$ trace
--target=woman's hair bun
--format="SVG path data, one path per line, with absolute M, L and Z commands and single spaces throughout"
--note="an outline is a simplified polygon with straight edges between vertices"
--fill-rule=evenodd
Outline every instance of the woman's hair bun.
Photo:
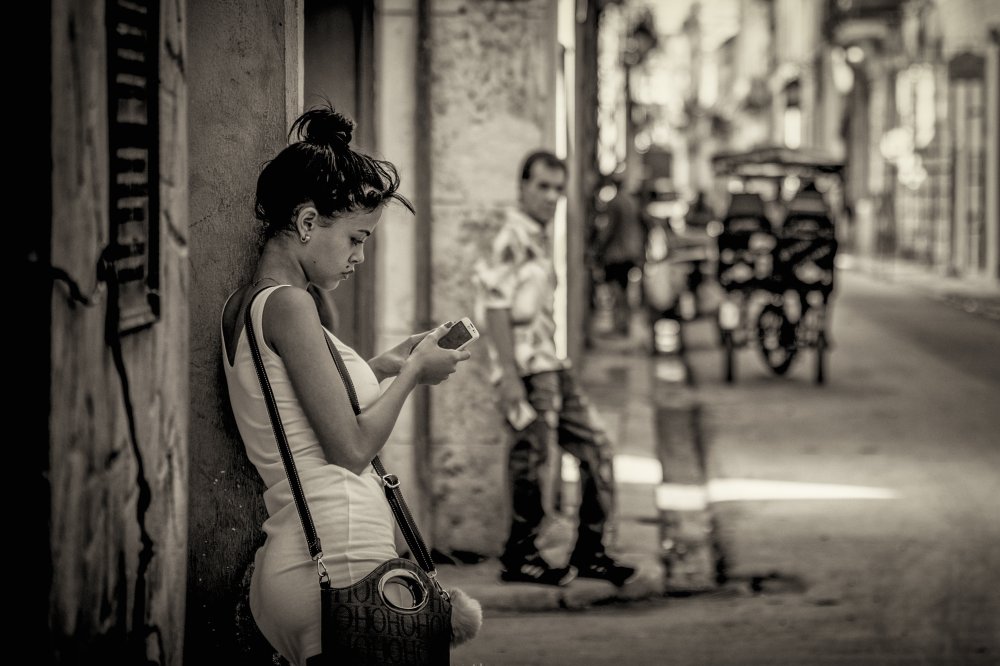
M 304 202 L 311 202 L 322 217 L 329 218 L 360 210 L 372 211 L 391 200 L 398 201 L 410 211 L 414 211 L 412 204 L 397 191 L 401 182 L 394 164 L 356 151 L 349 146 L 354 127 L 353 121 L 327 103 L 304 112 L 293 124 L 289 132 L 290 141 L 275 158 L 266 163 L 258 177 L 255 204 L 255 216 L 265 223 L 265 238 L 272 238 L 281 233 L 294 233 L 295 209 Z
M 290 134 L 297 134 L 299 140 L 316 145 L 346 148 L 351 141 L 354 127 L 354 122 L 328 105 L 311 109 L 298 118 L 291 128 Z

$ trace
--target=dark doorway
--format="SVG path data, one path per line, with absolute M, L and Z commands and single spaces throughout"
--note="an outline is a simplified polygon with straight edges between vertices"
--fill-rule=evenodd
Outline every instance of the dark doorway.
M 304 7 L 304 102 L 306 109 L 328 99 L 337 110 L 353 118 L 357 125 L 351 147 L 371 153 L 375 145 L 374 128 L 373 3 L 369 1 L 345 0 L 308 0 Z M 377 257 L 376 235 L 366 243 L 365 264 L 356 276 L 328 295 L 336 310 L 336 335 L 366 358 L 374 353 L 374 314 L 375 264 Z

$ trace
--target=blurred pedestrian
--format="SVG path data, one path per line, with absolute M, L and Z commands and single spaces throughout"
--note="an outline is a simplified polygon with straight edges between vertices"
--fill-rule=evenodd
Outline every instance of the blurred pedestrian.
M 555 341 L 554 294 L 556 283 L 550 240 L 551 225 L 559 199 L 563 196 L 567 178 L 566 164 L 549 152 L 530 153 L 522 165 L 518 208 L 508 210 L 505 222 L 493 240 L 491 257 L 479 263 L 477 273 L 486 312 L 486 335 L 499 393 L 499 402 L 511 426 L 513 443 L 509 456 L 512 508 L 511 528 L 501 557 L 503 581 L 564 585 L 577 576 L 607 580 L 620 587 L 635 574 L 635 569 L 618 563 L 606 553 L 603 541 L 605 527 L 613 502 L 612 449 L 604 432 L 596 422 L 568 361 L 557 356 Z M 540 479 L 553 441 L 580 460 L 581 498 L 577 536 L 568 566 L 553 566 L 541 556 L 536 542 L 545 513 Z
M 705 191 L 698 191 L 695 199 L 685 215 L 685 233 L 701 240 L 701 252 L 697 253 L 699 257 L 691 262 L 686 286 L 692 302 L 691 317 L 697 316 L 701 309 L 699 293 L 706 272 L 711 273 L 715 271 L 708 264 L 709 260 L 707 249 L 709 243 L 712 239 L 708 232 L 709 224 L 718 219 L 717 214 L 709 203 Z
M 628 187 L 626 178 L 620 175 L 614 177 L 615 194 L 608 204 L 606 214 L 607 223 L 598 236 L 596 254 L 603 269 L 605 282 L 611 289 L 615 331 L 627 337 L 631 318 L 631 307 L 629 301 L 629 277 L 634 268 L 642 269 L 645 252 L 646 233 L 635 191 Z

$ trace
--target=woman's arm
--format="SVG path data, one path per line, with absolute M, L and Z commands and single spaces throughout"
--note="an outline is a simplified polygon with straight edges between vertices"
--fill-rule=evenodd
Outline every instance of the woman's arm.
M 282 358 L 296 395 L 329 461 L 357 473 L 361 473 L 387 441 L 407 396 L 418 383 L 437 384 L 453 372 L 457 363 L 470 357 L 468 352 L 455 352 L 437 347 L 436 340 L 445 331 L 444 327 L 436 328 L 414 351 L 402 366 L 396 381 L 358 417 L 354 414 L 345 387 L 327 346 L 314 301 L 305 290 L 290 287 L 275 290 L 266 302 L 262 318 L 264 339 Z

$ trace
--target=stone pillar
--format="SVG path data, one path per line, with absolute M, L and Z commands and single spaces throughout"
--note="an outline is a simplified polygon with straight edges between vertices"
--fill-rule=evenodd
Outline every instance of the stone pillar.
M 985 276 L 992 281 L 1000 281 L 1000 189 L 997 185 L 1000 181 L 1000 28 L 994 27 L 990 32 L 986 58 L 985 92 L 986 96 L 984 110 L 985 114 L 984 125 L 986 133 L 985 142 L 985 191 L 986 251 Z
M 248 461 L 229 409 L 222 367 L 220 316 L 226 297 L 249 278 L 258 254 L 253 247 L 260 228 L 253 215 L 253 197 L 260 166 L 285 146 L 289 121 L 301 111 L 301 0 L 227 0 L 200 2 L 188 2 L 189 19 L 190 161 L 191 221 L 190 277 L 191 349 L 191 422 L 190 539 L 187 620 L 187 662 L 270 663 L 270 650 L 258 635 L 246 604 L 247 568 L 262 537 L 259 528 L 265 517 L 259 477 Z
M 375 96 L 377 100 L 375 133 L 378 154 L 397 166 L 401 181 L 400 191 L 416 206 L 429 192 L 418 191 L 418 162 L 429 163 L 429 157 L 417 155 L 418 115 L 418 0 L 384 0 L 375 7 Z M 391 348 L 409 335 L 432 325 L 418 310 L 420 283 L 417 276 L 420 260 L 417 251 L 420 225 L 417 218 L 402 206 L 394 204 L 386 208 L 377 233 L 378 260 L 376 266 L 376 353 Z M 427 448 L 421 421 L 426 419 L 426 399 L 419 387 L 407 401 L 382 455 L 388 469 L 399 476 L 409 506 L 428 543 L 433 545 Z
M 469 279 L 474 262 L 488 251 L 489 242 L 501 223 L 504 207 L 516 204 L 520 163 L 529 150 L 554 147 L 553 134 L 556 42 L 553 3 L 543 0 L 508 2 L 497 0 L 435 0 L 430 2 L 431 78 L 430 82 L 432 263 L 431 319 L 438 322 L 473 314 L 474 295 Z M 435 515 L 434 542 L 440 550 L 498 554 L 507 534 L 508 509 L 506 472 L 508 441 L 488 382 L 485 345 L 477 346 L 470 361 L 447 382 L 431 390 L 430 431 Z

